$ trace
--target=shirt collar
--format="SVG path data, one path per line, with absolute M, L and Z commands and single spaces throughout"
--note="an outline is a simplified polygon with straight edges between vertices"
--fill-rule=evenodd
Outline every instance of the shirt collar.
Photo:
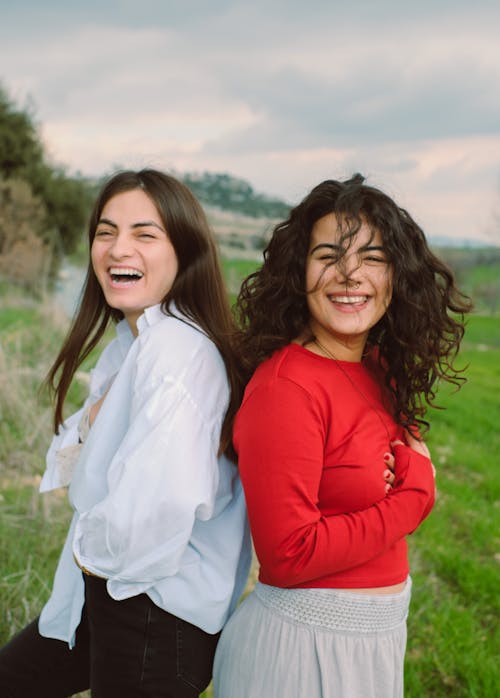
M 156 304 L 156 305 L 146 308 L 141 316 L 138 318 L 137 323 L 138 334 L 140 335 L 147 327 L 150 327 L 156 324 L 161 320 L 165 318 L 165 314 L 161 308 L 161 304 Z
M 165 319 L 167 315 L 162 309 L 162 304 L 160 303 L 145 309 L 143 313 L 137 320 L 137 325 L 138 335 L 142 334 L 147 328 L 152 326 Z M 168 311 L 175 317 L 196 329 L 196 330 L 201 331 L 205 334 L 195 322 L 190 319 L 178 309 L 175 303 L 171 301 L 168 307 Z M 127 325 L 128 331 L 132 337 L 132 341 L 134 338 L 125 320 L 119 323 L 118 328 L 124 321 Z
M 156 305 L 146 308 L 141 316 L 138 318 L 137 323 L 138 334 L 141 334 L 147 327 L 155 324 L 165 317 L 165 313 L 161 310 L 161 304 L 156 304 Z M 115 329 L 118 341 L 121 348 L 126 351 L 134 340 L 135 338 L 130 328 L 128 321 L 124 318 L 118 322 Z

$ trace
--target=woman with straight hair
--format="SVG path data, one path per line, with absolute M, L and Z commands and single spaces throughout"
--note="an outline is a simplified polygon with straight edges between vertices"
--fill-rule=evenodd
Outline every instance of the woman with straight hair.
M 234 425 L 234 440 L 260 572 L 255 590 L 241 605 L 224 628 L 215 658 L 214 691 L 215 698 L 402 698 L 406 621 L 411 592 L 406 537 L 416 530 L 432 509 L 434 498 L 434 469 L 421 435 L 427 426 L 425 411 L 434 402 L 437 381 L 463 382 L 453 364 L 464 330 L 462 314 L 469 309 L 469 301 L 458 291 L 448 268 L 430 251 L 422 231 L 410 215 L 383 192 L 366 184 L 360 174 L 346 181 L 327 180 L 315 187 L 281 224 L 277 225 L 265 253 L 263 267 L 245 280 L 237 303 L 242 325 L 239 356 L 250 379 Z
M 74 514 L 55 577 L 52 593 L 40 616 L 0 650 L 0 694 L 6 698 L 33 696 L 48 698 L 66 697 L 90 688 L 93 698 L 197 697 L 211 679 L 213 658 L 220 631 L 237 601 L 247 578 L 250 550 L 243 494 L 236 467 L 232 461 L 231 424 L 238 398 L 238 370 L 231 344 L 233 324 L 214 242 L 203 210 L 188 188 L 171 176 L 152 169 L 117 173 L 103 186 L 89 221 L 90 261 L 79 307 L 61 350 L 47 376 L 55 395 L 54 437 L 47 455 L 47 468 L 41 483 L 41 492 L 67 485 Z M 65 420 L 62 407 L 76 370 L 101 339 L 111 320 L 116 322 L 116 337 L 104 350 L 91 374 L 89 395 L 81 410 Z

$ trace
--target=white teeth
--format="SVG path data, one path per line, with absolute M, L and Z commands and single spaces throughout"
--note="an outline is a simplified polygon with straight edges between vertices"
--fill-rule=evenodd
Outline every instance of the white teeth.
M 330 298 L 333 302 L 340 303 L 352 304 L 366 302 L 369 298 L 366 296 L 335 296 Z
M 110 268 L 108 272 L 112 275 L 123 276 L 134 276 L 142 278 L 143 274 L 142 272 L 136 269 L 132 268 Z

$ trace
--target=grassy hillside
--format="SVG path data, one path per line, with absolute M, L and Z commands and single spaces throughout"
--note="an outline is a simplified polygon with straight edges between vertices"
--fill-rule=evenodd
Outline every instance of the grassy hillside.
M 500 388 L 500 328 L 493 318 L 474 317 L 470 320 L 466 343 L 460 357 L 468 364 L 468 384 L 457 395 L 448 389 L 440 391 L 440 402 L 448 409 L 432 414 L 432 428 L 428 441 L 438 472 L 438 498 L 434 512 L 410 540 L 412 569 L 415 587 L 409 626 L 409 648 L 407 660 L 408 696 L 496 696 L 498 691 L 497 677 L 498 627 L 499 604 L 498 600 L 499 526 L 498 512 L 500 479 L 498 466 L 500 447 L 498 392 Z
M 497 313 L 500 309 L 500 247 L 492 247 L 490 248 L 439 248 L 434 251 L 453 269 L 461 289 L 473 298 L 478 312 Z
M 406 669 L 407 697 L 496 697 L 498 637 L 498 543 L 499 459 L 500 327 L 496 318 L 475 316 L 470 319 L 461 359 L 468 364 L 469 383 L 457 395 L 443 389 L 439 398 L 448 409 L 431 413 L 432 429 L 428 439 L 438 472 L 439 497 L 432 515 L 410 540 L 414 594 L 411 608 Z M 0 514 L 0 643 L 37 614 L 49 593 L 52 578 L 70 514 L 64 491 L 40 496 L 37 491 L 50 432 L 50 410 L 48 398 L 37 399 L 36 390 L 61 339 L 64 323 L 55 321 L 53 309 L 41 308 L 29 302 L 3 298 L 0 313 L 1 348 L 0 353 L 0 476 L 2 488 Z M 76 405 L 85 393 L 85 371 L 71 392 L 70 401 Z M 233 263 L 234 275 L 252 270 L 245 264 L 245 270 Z

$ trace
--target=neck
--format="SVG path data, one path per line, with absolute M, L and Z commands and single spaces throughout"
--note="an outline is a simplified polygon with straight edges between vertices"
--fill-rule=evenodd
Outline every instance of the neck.
M 311 334 L 305 341 L 309 344 L 309 349 L 314 352 L 332 359 L 349 362 L 361 362 L 366 345 L 366 336 L 350 336 L 346 337 L 334 336 L 329 333 L 322 332 L 317 328 L 311 327 Z M 310 339 L 312 335 L 315 339 Z
M 132 320 L 127 317 L 127 322 L 134 337 L 138 337 L 138 329 L 137 327 L 136 320 Z

